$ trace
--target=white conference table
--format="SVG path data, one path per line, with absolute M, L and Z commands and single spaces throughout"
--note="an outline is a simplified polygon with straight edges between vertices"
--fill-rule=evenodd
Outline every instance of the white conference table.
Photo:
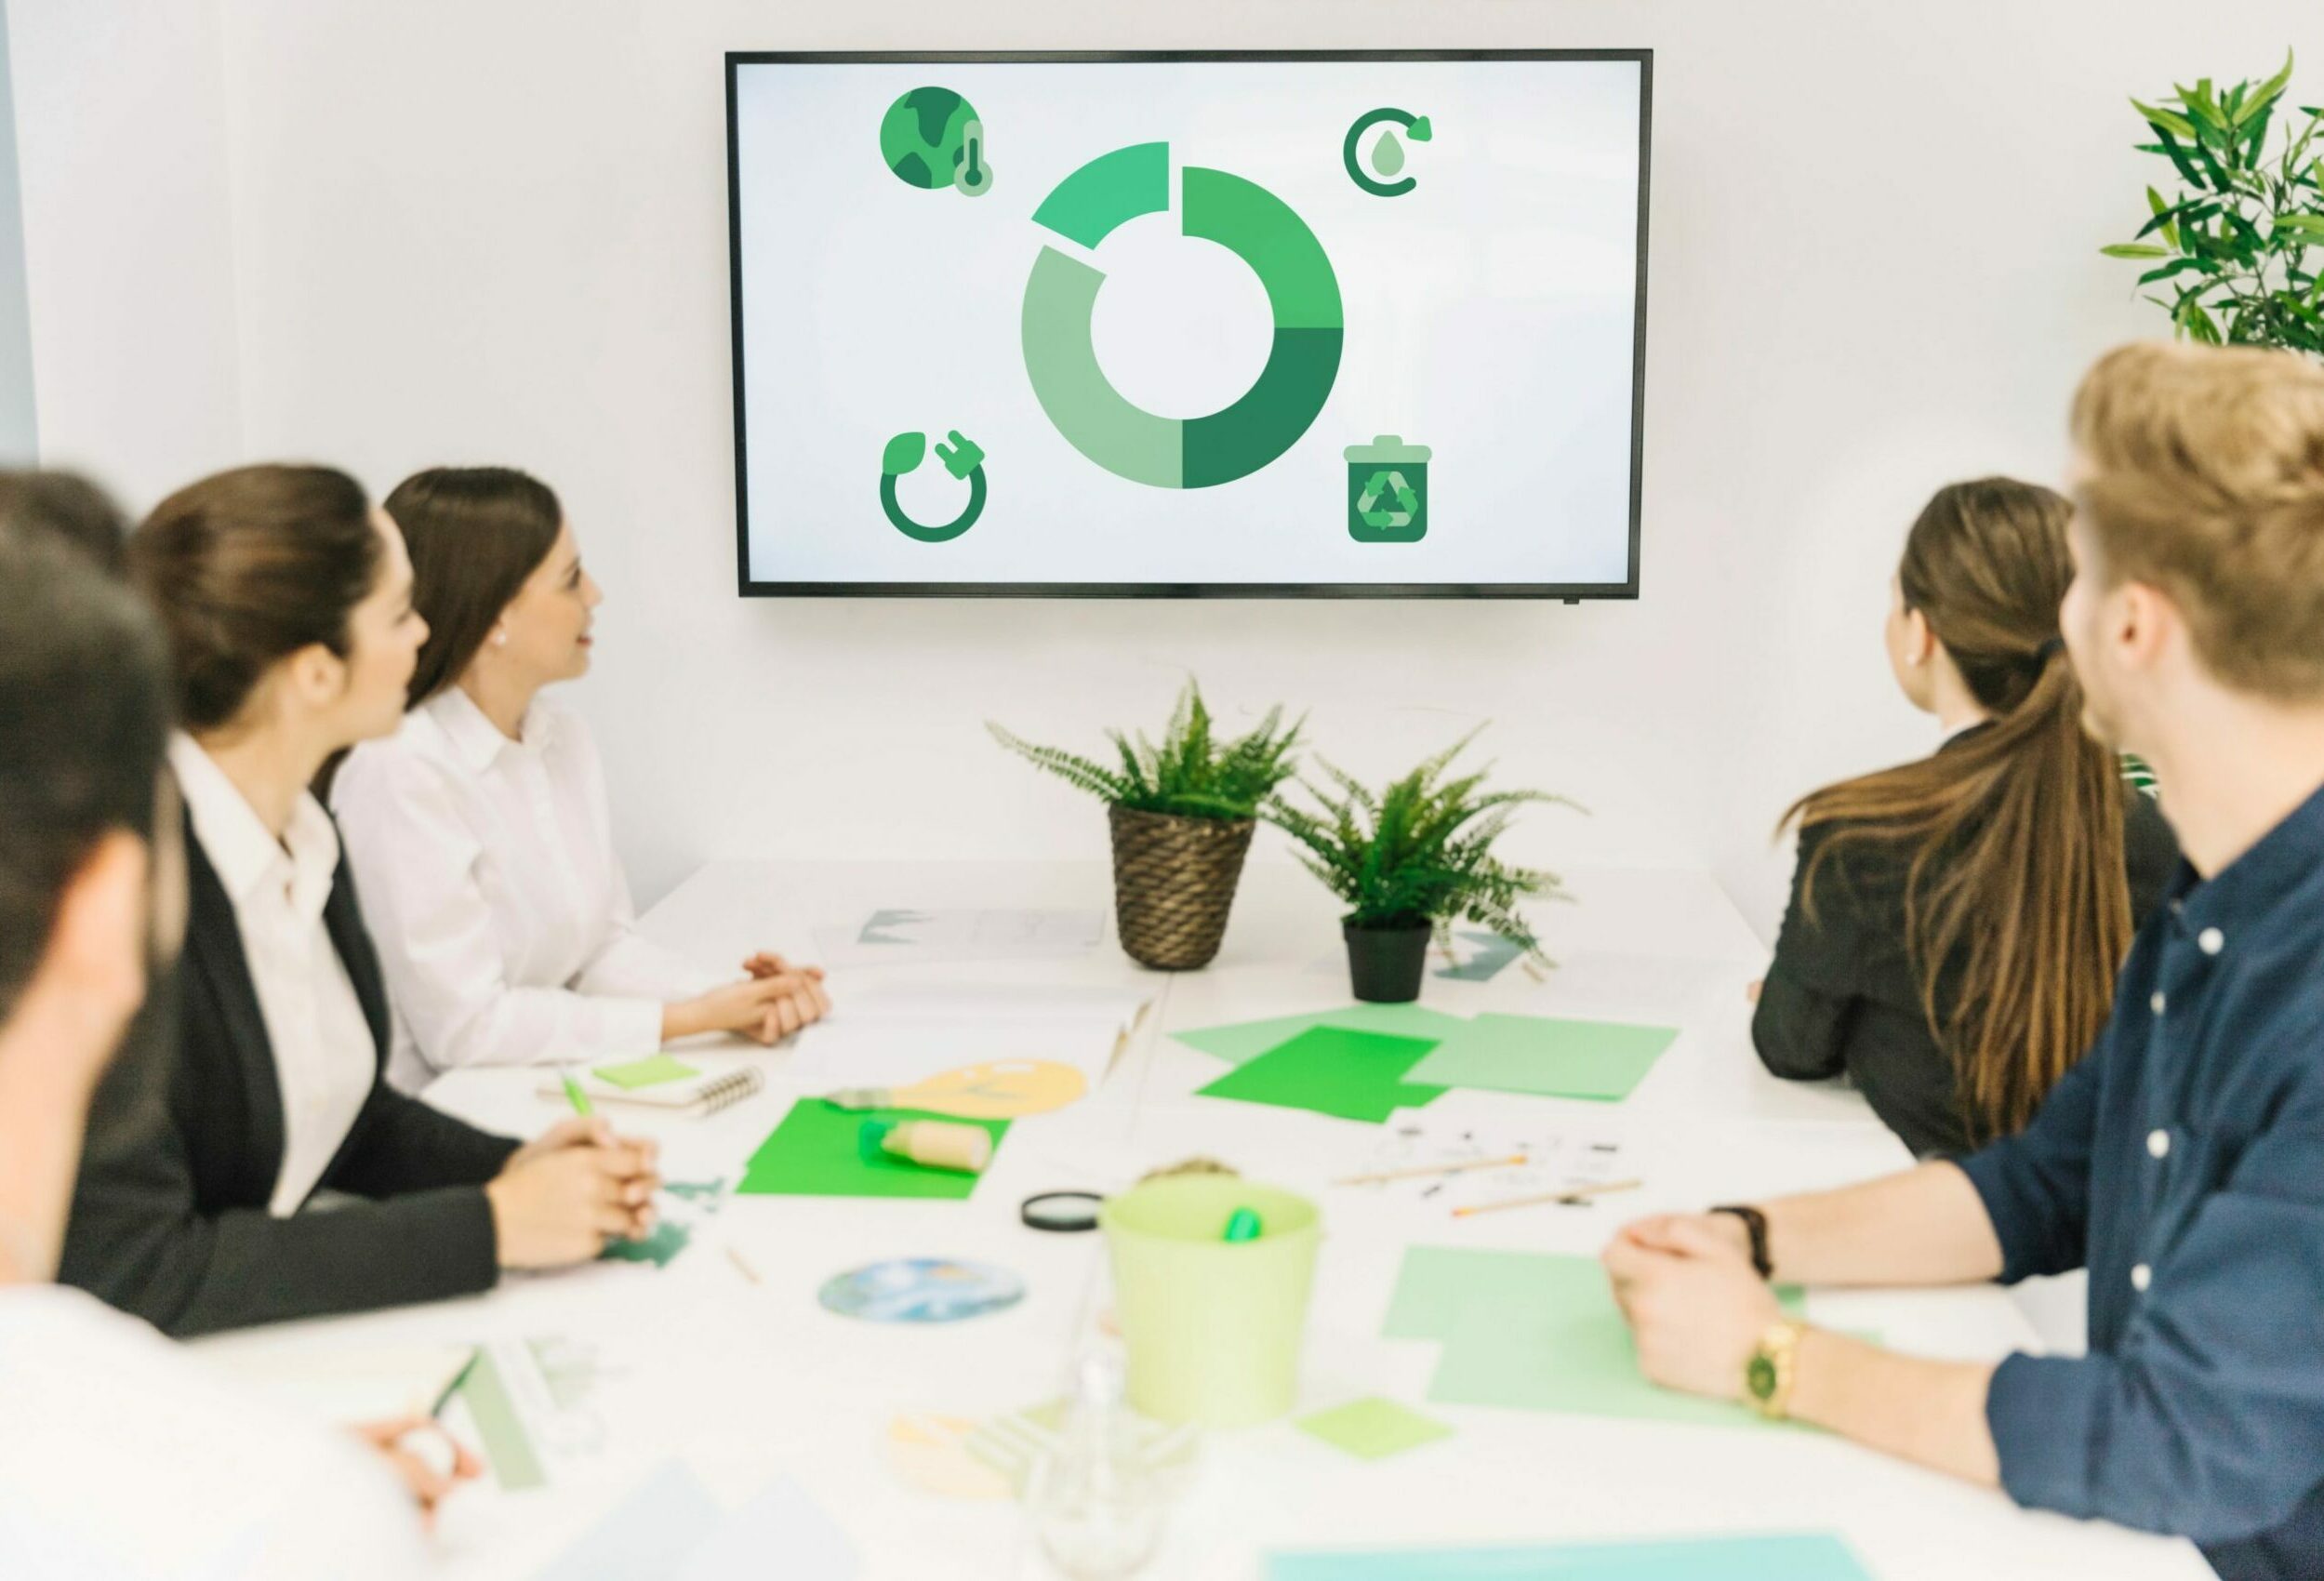
M 602 1444 L 539 1490 L 468 1489 L 446 1507 L 439 1535 L 446 1575 L 525 1578 L 561 1554 L 658 1465 L 676 1456 L 730 1505 L 777 1476 L 792 1479 L 851 1536 L 864 1577 L 1051 1577 L 1026 1514 L 1015 1502 L 945 1499 L 907 1486 L 886 1458 L 890 1422 L 913 1413 L 976 1419 L 1055 1399 L 1109 1299 L 1101 1238 L 1030 1231 L 1016 1209 L 1035 1190 L 1122 1189 L 1148 1169 L 1202 1153 L 1316 1199 L 1325 1224 L 1295 1416 L 1374 1394 L 1403 1402 L 1456 1428 L 1454 1437 L 1377 1463 L 1355 1460 L 1282 1422 L 1204 1437 L 1197 1473 L 1172 1508 L 1155 1581 L 1257 1581 L 1268 1550 L 1330 1547 L 1494 1545 L 1798 1531 L 1839 1532 L 1880 1581 L 2105 1574 L 2112 1581 L 2198 1581 L 2211 1573 L 2189 1545 L 2043 1514 L 1808 1430 L 1702 1427 L 1435 1404 L 1425 1397 L 1438 1346 L 1380 1336 L 1404 1246 L 1413 1242 L 1592 1255 L 1627 1216 L 1859 1179 L 1910 1162 L 1853 1092 L 1768 1079 L 1750 1052 L 1744 990 L 1766 952 L 1706 871 L 1644 869 L 1569 873 L 1575 902 L 1541 910 L 1545 944 L 1563 964 L 1545 984 L 1510 970 L 1486 984 L 1429 978 L 1423 1003 L 1458 1014 L 1501 1009 L 1666 1019 L 1685 1031 L 1627 1102 L 1614 1107 L 1454 1090 L 1428 1116 L 1531 1131 L 1617 1132 L 1640 1189 L 1591 1205 L 1429 1222 L 1330 1181 L 1360 1164 L 1377 1129 L 1297 1111 L 1193 1097 L 1224 1065 L 1166 1037 L 1167 1031 L 1325 1009 L 1348 1000 L 1334 903 L 1297 868 L 1254 863 L 1219 962 L 1198 975 L 1146 973 L 1109 942 L 1082 959 L 835 972 L 837 1006 L 900 983 L 1133 986 L 1154 1002 L 1099 1090 L 1063 1112 L 1018 1122 L 968 1202 L 734 1197 L 667 1269 L 606 1263 L 562 1275 L 511 1278 L 482 1298 L 222 1336 L 198 1348 L 245 1366 L 304 1348 L 563 1335 L 600 1348 Z M 767 947 L 812 959 L 812 929 L 882 907 L 1111 907 L 1103 864 L 720 862 L 704 868 L 645 917 L 650 935 L 712 963 Z M 1029 1295 L 1007 1312 L 935 1328 L 860 1323 L 825 1311 L 815 1294 L 831 1274 L 888 1256 L 970 1257 L 1017 1271 Z M 2038 1342 L 2006 1292 L 1810 1293 L 1810 1316 L 1927 1355 L 1992 1359 Z M 669 1178 L 734 1178 L 803 1084 L 783 1075 L 792 1054 L 725 1043 L 688 1050 L 691 1064 L 759 1064 L 769 1090 L 705 1121 L 621 1113 L 623 1126 L 659 1138 Z M 483 1124 L 530 1135 L 561 1116 L 530 1070 L 446 1076 L 430 1098 Z

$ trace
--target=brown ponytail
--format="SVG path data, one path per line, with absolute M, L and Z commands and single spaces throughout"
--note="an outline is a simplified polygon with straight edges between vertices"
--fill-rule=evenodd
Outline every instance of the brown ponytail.
M 1906 606 L 1922 613 L 1993 724 L 1944 753 L 1821 790 L 1791 807 L 1783 822 L 1824 832 L 1802 880 L 1803 903 L 1812 918 L 1817 870 L 1851 846 L 1878 842 L 1906 853 L 1906 941 L 1932 1033 L 1954 1061 L 1960 1104 L 1972 1138 L 1986 1139 L 2021 1130 L 2051 1088 L 2090 1046 L 2109 1013 L 2114 977 L 2130 945 L 2131 927 L 2123 851 L 2123 787 L 2117 759 L 2081 728 L 2082 694 L 2059 642 L 2057 611 L 2072 575 L 2064 535 L 2071 506 L 2053 491 L 2005 479 L 1989 479 L 1942 489 L 1914 523 L 1898 573 Z M 1939 1019 L 1940 980 L 1950 1010 Z
M 350 617 L 374 587 L 383 555 L 365 492 L 348 474 L 326 467 L 268 464 L 235 468 L 186 486 L 161 502 L 128 541 L 131 578 L 158 613 L 173 657 L 180 723 L 191 731 L 219 730 L 236 720 L 272 665 L 309 645 L 320 644 L 343 658 L 350 652 Z

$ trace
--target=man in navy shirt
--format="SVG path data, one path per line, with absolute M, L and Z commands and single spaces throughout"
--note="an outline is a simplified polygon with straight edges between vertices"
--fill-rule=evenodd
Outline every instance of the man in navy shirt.
M 1648 1375 L 1665 1386 L 1748 1401 L 2055 1511 L 2193 1538 L 2226 1581 L 2324 1577 L 2324 368 L 2287 352 L 2142 344 L 2112 353 L 2087 379 L 2074 406 L 2078 512 L 2070 535 L 2078 573 L 2060 617 L 2093 734 L 2147 760 L 2185 859 L 2127 959 L 2109 1025 L 2023 1134 L 1972 1155 L 1846 1189 L 1626 1226 L 1603 1256 Z M 1932 1285 L 2061 1272 L 2079 1266 L 2090 1270 L 2089 1355 L 2076 1360 L 2014 1355 L 1997 1365 L 1921 1361 L 1785 1320 L 1763 1280 L 1855 1285 Z

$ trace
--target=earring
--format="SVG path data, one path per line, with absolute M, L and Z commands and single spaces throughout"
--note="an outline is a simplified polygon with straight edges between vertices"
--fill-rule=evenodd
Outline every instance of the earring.
M 496 646 L 506 646 L 508 642 L 508 633 L 502 629 L 494 631 L 493 642 Z

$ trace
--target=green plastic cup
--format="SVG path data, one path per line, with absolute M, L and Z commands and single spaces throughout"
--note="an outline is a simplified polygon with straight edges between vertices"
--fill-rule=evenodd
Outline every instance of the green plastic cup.
M 1107 1201 L 1099 1214 L 1111 1254 L 1118 1317 L 1128 1353 L 1127 1396 L 1136 1411 L 1159 1420 L 1229 1428 L 1265 1422 L 1285 1414 L 1295 1401 L 1299 1357 L 1320 1233 L 1320 1213 L 1313 1203 L 1290 1192 L 1229 1176 L 1191 1175 L 1149 1181 Z M 1229 1219 L 1247 1207 L 1261 1218 L 1258 1238 L 1231 1243 L 1224 1239 Z

